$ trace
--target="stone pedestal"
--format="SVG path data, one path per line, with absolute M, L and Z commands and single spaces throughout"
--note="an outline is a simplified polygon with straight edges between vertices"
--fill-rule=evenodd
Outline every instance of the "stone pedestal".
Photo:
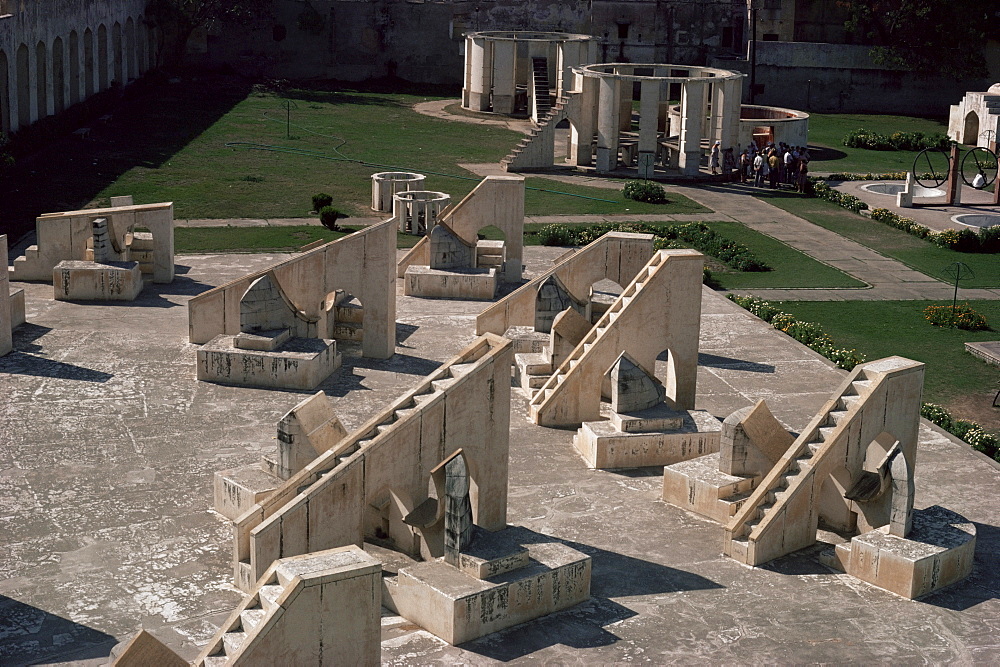
M 759 478 L 740 475 L 730 475 L 720 471 L 719 453 L 715 453 L 665 466 L 664 471 L 662 498 L 665 502 L 707 517 L 724 525 L 736 513 L 755 488 Z
M 70 301 L 133 301 L 141 291 L 143 284 L 139 262 L 114 262 L 98 263 L 87 261 L 66 260 L 60 262 L 54 267 L 52 275 L 54 299 Z
M 837 545 L 833 558 L 825 559 L 828 564 L 862 580 L 908 599 L 916 599 L 968 577 L 972 570 L 976 540 L 976 526 L 956 513 L 939 506 L 933 506 L 923 510 L 915 510 L 913 517 L 912 530 L 906 538 L 890 535 L 886 526 L 856 536 L 848 543 Z
M 268 473 L 258 464 L 252 464 L 247 466 L 216 472 L 214 478 L 214 498 L 216 511 L 230 520 L 235 521 L 258 502 L 278 488 L 283 480 Z
M 584 422 L 573 439 L 574 445 L 589 467 L 597 469 L 620 469 L 653 466 L 663 466 L 718 452 L 722 424 L 710 413 L 699 410 L 672 411 L 664 405 L 652 409 L 630 414 L 614 415 L 610 421 Z
M 404 294 L 410 296 L 437 298 L 455 298 L 479 300 L 493 300 L 497 285 L 497 270 L 493 268 L 476 268 L 445 270 L 434 269 L 423 265 L 412 265 L 406 269 L 404 276 Z
M 452 645 L 460 644 L 575 605 L 588 599 L 590 594 L 591 557 L 560 543 L 519 543 L 519 529 L 509 528 L 492 534 L 479 529 L 471 546 L 462 552 L 458 568 L 439 559 L 400 568 L 396 577 L 384 579 L 386 605 L 408 620 L 418 625 Z
M 341 366 L 341 355 L 336 352 L 336 341 L 327 339 L 292 338 L 269 350 L 242 349 L 236 345 L 236 336 L 219 335 L 197 351 L 197 380 L 241 386 L 279 389 L 312 390 Z
M 549 343 L 550 335 L 546 333 L 535 330 L 533 326 L 516 326 L 508 329 L 504 332 L 503 337 L 513 341 L 513 351 L 516 354 L 531 353 L 542 353 Z

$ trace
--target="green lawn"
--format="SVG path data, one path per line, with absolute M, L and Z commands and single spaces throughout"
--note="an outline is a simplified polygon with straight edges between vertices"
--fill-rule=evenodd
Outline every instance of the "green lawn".
M 690 199 L 677 193 L 668 193 L 668 202 L 663 204 L 652 204 L 625 199 L 621 192 L 622 182 L 614 189 L 575 185 L 538 177 L 527 177 L 526 182 L 525 209 L 527 215 L 596 214 L 604 215 L 619 214 L 685 214 L 710 213 L 711 211 Z M 567 193 L 581 196 L 567 196 L 558 193 Z
M 998 369 L 964 352 L 964 342 L 997 340 L 997 331 L 972 332 L 935 326 L 924 320 L 923 311 L 927 306 L 941 302 L 917 301 L 842 301 L 838 302 L 781 302 L 776 305 L 800 319 L 821 324 L 839 346 L 854 348 L 867 355 L 868 361 L 897 354 L 927 364 L 924 389 L 924 401 L 946 404 L 964 395 L 987 392 L 991 395 L 997 391 Z M 970 305 L 986 317 L 991 326 L 1000 330 L 1000 301 L 970 301 Z
M 99 202 L 112 195 L 133 194 L 137 201 L 174 201 L 176 218 L 249 218 L 300 217 L 308 215 L 311 195 L 322 190 L 334 196 L 334 205 L 354 215 L 370 214 L 371 174 L 382 170 L 408 170 L 428 174 L 426 188 L 450 193 L 457 202 L 478 182 L 474 175 L 456 166 L 461 162 L 497 162 L 522 138 L 520 134 L 497 127 L 455 123 L 418 114 L 410 106 L 430 98 L 412 95 L 352 92 L 291 91 L 287 95 L 297 106 L 292 112 L 291 139 L 286 138 L 284 100 L 272 94 L 251 93 L 190 139 L 165 161 L 132 167 L 94 198 Z M 311 151 L 322 158 L 226 146 L 230 142 L 248 142 L 286 149 Z M 143 119 L 147 132 L 144 141 L 161 142 L 157 117 Z M 383 166 L 366 166 L 344 161 L 344 156 Z M 177 114 L 177 108 L 162 108 L 163 115 Z M 465 176 L 464 180 L 436 174 Z
M 774 269 L 767 272 L 714 271 L 713 275 L 721 287 L 727 289 L 780 288 L 864 288 L 865 284 L 834 268 L 820 262 L 769 236 L 762 234 L 736 222 L 709 222 L 710 226 L 725 237 L 745 245 L 757 256 Z
M 934 244 L 878 222 L 873 221 L 821 199 L 804 197 L 788 192 L 763 192 L 757 196 L 791 213 L 882 253 L 932 277 L 947 281 L 947 277 L 942 272 L 944 268 L 955 262 L 963 262 L 975 272 L 975 279 L 961 282 L 960 288 L 1000 288 L 1000 256 L 987 254 L 963 253 L 939 247 Z
M 947 134 L 947 121 L 905 116 L 850 114 L 828 114 L 810 113 L 809 124 L 809 145 L 813 160 L 810 164 L 810 170 L 815 172 L 885 173 L 911 170 L 917 153 L 908 151 L 877 151 L 864 149 L 850 148 L 843 145 L 843 139 L 849 132 L 862 128 L 884 134 L 891 134 L 895 132 L 922 132 L 926 135 L 938 133 Z M 814 151 L 813 145 L 824 149 Z

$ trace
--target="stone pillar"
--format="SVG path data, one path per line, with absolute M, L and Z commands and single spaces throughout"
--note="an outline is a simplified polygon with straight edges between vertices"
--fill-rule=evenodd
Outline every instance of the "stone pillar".
M 632 81 L 627 80 L 620 82 L 619 93 L 619 132 L 627 132 L 631 131 L 632 123 L 632 107 L 633 85 Z
M 597 107 L 598 87 L 598 79 L 591 77 L 585 77 L 576 73 L 575 77 L 576 83 L 574 89 L 581 92 L 580 99 L 580 111 L 578 115 L 576 124 L 571 123 L 570 134 L 570 149 L 569 153 L 570 161 L 578 166 L 590 166 L 593 161 L 593 138 L 596 124 L 595 119 Z
M 492 82 L 492 108 L 495 113 L 506 114 L 512 114 L 514 106 L 515 86 L 514 76 L 516 53 L 515 42 L 508 40 L 493 41 Z
M 621 80 L 616 77 L 608 76 L 599 77 L 598 95 L 597 130 L 597 162 L 596 167 L 598 172 L 608 172 L 614 170 L 618 165 Z
M 717 137 L 723 149 L 733 147 L 735 158 L 739 153 L 739 127 L 742 93 L 742 78 L 735 78 L 724 81 L 722 85 L 723 97 L 720 116 L 721 126 L 717 133 Z
M 638 150 L 638 174 L 640 178 L 652 178 L 657 146 L 657 138 L 659 98 L 660 84 L 656 81 L 642 81 L 640 97 L 640 112 Z
M 10 298 L 9 279 L 8 272 L 5 268 L 0 275 L 0 356 L 5 355 L 12 351 L 12 318 Z M 7 235 L 0 235 L 0 254 L 6 261 L 7 253 Z
M 396 193 L 412 190 L 423 190 L 425 175 L 409 172 L 380 172 L 372 175 L 372 210 L 377 211 L 389 212 L 393 211 L 393 198 Z
M 482 38 L 473 39 L 469 37 L 466 43 L 466 84 L 463 93 L 463 105 L 467 108 L 479 111 L 487 111 L 490 106 L 490 91 L 492 79 L 491 48 L 491 42 Z
M 682 84 L 680 143 L 679 168 L 685 175 L 696 175 L 699 171 L 702 154 L 701 143 L 703 128 L 703 119 L 707 84 L 703 82 L 689 81 Z

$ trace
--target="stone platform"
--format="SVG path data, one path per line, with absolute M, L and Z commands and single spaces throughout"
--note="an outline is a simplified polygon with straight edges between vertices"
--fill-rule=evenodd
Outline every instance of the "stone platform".
M 719 452 L 664 466 L 662 497 L 664 501 L 681 508 L 707 517 L 722 524 L 727 523 L 754 489 L 758 480 L 753 477 L 730 475 L 720 471 Z
M 144 287 L 139 262 L 99 262 L 67 260 L 60 262 L 52 269 L 53 299 L 68 301 L 134 301 Z
M 428 298 L 447 298 L 477 300 L 492 300 L 498 285 L 497 268 L 475 268 L 440 270 L 421 265 L 414 265 L 407 268 L 404 277 L 404 295 Z
M 963 579 L 972 572 L 977 532 L 976 526 L 960 515 L 940 506 L 914 511 L 912 530 L 906 538 L 890 535 L 887 526 L 853 537 L 850 542 L 836 545 L 835 557 L 826 563 L 862 580 L 908 599 L 914 599 L 927 595 Z
M 1000 341 L 989 341 L 985 342 L 966 342 L 965 347 L 966 351 L 988 363 L 996 365 L 1000 365 Z
M 267 337 L 242 334 L 238 336 L 219 335 L 197 350 L 197 380 L 241 386 L 280 389 L 313 390 L 341 366 L 341 356 L 337 351 L 336 341 L 328 339 L 289 338 L 273 347 Z M 254 338 L 261 339 L 258 347 L 254 350 Z
M 438 559 L 400 568 L 395 578 L 385 580 L 385 594 L 389 599 L 387 605 L 407 620 L 417 624 L 453 646 L 580 604 L 590 597 L 591 557 L 559 542 L 519 544 L 517 538 L 526 534 L 514 527 L 492 533 L 479 530 L 468 554 L 463 552 L 459 568 Z
M 254 463 L 274 450 L 275 423 L 303 397 L 269 390 L 194 381 L 186 304 L 192 296 L 287 258 L 276 253 L 180 256 L 174 284 L 149 284 L 128 309 L 114 303 L 77 304 L 53 300 L 51 284 L 14 282 L 11 290 L 25 289 L 28 324 L 14 331 L 14 352 L 0 359 L 0 382 L 5 400 L 0 416 L 0 610 L 0 661 L 7 667 L 34 664 L 104 665 L 111 647 L 144 627 L 192 661 L 242 598 L 232 586 L 231 526 L 212 511 L 214 472 Z M 529 423 L 525 398 L 515 391 L 511 407 L 509 522 L 533 531 L 536 541 L 557 540 L 593 558 L 591 597 L 572 608 L 455 647 L 387 610 L 383 625 L 382 661 L 387 664 L 529 664 L 712 663 L 988 664 L 997 661 L 997 620 L 1000 616 L 1000 523 L 997 496 L 1000 467 L 925 421 L 919 432 L 916 507 L 945 505 L 977 526 L 974 568 L 968 580 L 926 596 L 916 604 L 822 565 L 813 549 L 790 555 L 762 568 L 749 568 L 721 555 L 722 528 L 660 500 L 663 478 L 649 470 L 618 472 L 589 469 L 572 447 L 573 431 L 542 428 Z M 720 419 L 765 397 L 780 422 L 801 431 L 828 399 L 845 372 L 707 288 L 703 291 L 697 406 Z M 345 353 L 343 368 L 321 384 L 348 432 L 358 428 L 417 381 L 474 339 L 475 316 L 485 307 L 481 302 L 417 299 L 402 295 L 400 280 L 396 313 L 401 341 L 392 360 L 372 360 Z M 565 252 L 563 248 L 528 247 L 525 256 L 531 278 Z
M 652 466 L 664 466 L 719 451 L 722 423 L 710 413 L 702 410 L 673 411 L 665 406 L 635 414 L 613 415 L 610 421 L 584 422 L 573 440 L 574 446 L 590 468 L 601 469 L 622 469 Z

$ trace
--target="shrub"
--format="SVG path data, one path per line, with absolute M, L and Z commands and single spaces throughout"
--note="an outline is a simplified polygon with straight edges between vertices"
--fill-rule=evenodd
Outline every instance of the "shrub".
M 332 205 L 333 197 L 326 193 L 317 193 L 312 196 L 312 208 L 311 210 L 319 212 L 325 207 Z
M 768 271 L 772 268 L 760 260 L 745 246 L 724 237 L 702 222 L 656 226 L 643 223 L 610 223 L 571 227 L 558 224 L 546 225 L 537 233 L 543 245 L 586 245 L 610 231 L 654 234 L 657 238 L 654 244 L 655 250 L 691 247 L 712 256 L 741 271 Z
M 856 213 L 869 208 L 865 202 L 855 196 L 835 190 L 822 180 L 813 180 L 813 189 L 815 196 L 830 201 Z
M 968 429 L 963 439 L 971 445 L 973 449 L 989 456 L 995 460 L 1000 461 L 1000 442 L 997 437 L 986 432 L 980 425 L 974 424 L 972 428 Z
M 1000 253 L 1000 225 L 996 225 L 991 227 L 981 229 L 979 233 L 980 252 L 993 254 Z
M 667 203 L 667 199 L 665 191 L 662 186 L 650 181 L 630 180 L 625 183 L 622 191 L 625 198 L 637 201 L 656 204 Z
M 728 298 L 758 317 L 832 361 L 844 370 L 852 370 L 856 365 L 865 361 L 867 357 L 853 349 L 836 348 L 828 334 L 824 332 L 819 324 L 799 321 L 793 315 L 783 312 L 768 302 L 754 297 L 746 297 L 730 294 Z
M 921 132 L 895 132 L 890 135 L 885 135 L 861 128 L 848 133 L 843 140 L 844 146 L 873 150 L 887 150 L 918 151 L 928 148 L 935 148 L 947 150 L 951 144 L 949 137 L 939 133 L 925 135 Z
M 970 331 L 989 330 L 990 328 L 984 316 L 965 303 L 953 307 L 949 305 L 936 305 L 928 306 L 924 311 L 925 319 L 937 326 L 949 326 L 953 325 L 961 329 Z
M 940 405 L 928 403 L 924 403 L 921 408 L 921 416 L 947 431 L 950 431 L 952 424 L 952 418 L 949 412 Z
M 337 209 L 329 205 L 325 205 L 319 211 L 321 223 L 328 229 L 332 231 L 339 231 L 340 228 L 336 221 L 340 218 L 347 217 L 347 216 Z

